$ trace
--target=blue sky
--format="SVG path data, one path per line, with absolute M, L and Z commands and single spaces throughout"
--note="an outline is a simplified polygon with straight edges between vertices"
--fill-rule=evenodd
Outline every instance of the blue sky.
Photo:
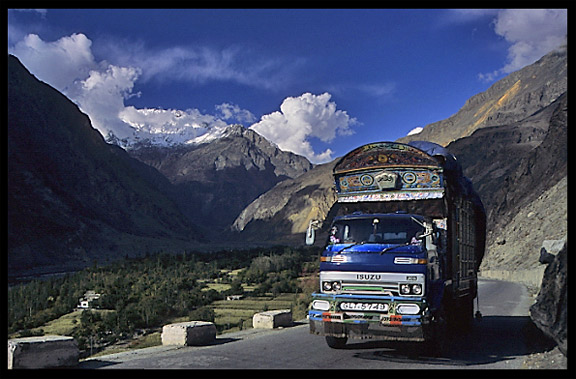
M 221 131 L 227 124 L 240 123 L 259 132 L 283 149 L 307 156 L 314 163 L 326 162 L 364 143 L 398 139 L 414 129 L 447 118 L 457 112 L 470 97 L 485 90 L 504 76 L 529 64 L 565 42 L 567 27 L 567 10 L 415 9 L 317 9 L 251 9 L 247 10 L 195 9 L 37 9 L 33 10 L 8 10 L 8 51 L 19 58 L 34 75 L 57 88 L 78 104 L 90 117 L 94 126 L 105 135 L 111 132 L 127 144 L 138 138 L 148 138 L 159 143 L 191 141 Z

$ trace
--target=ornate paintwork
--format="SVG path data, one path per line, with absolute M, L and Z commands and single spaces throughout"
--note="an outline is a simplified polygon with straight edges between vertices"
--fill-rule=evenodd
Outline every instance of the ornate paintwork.
M 440 170 L 423 169 L 417 170 L 382 170 L 357 172 L 346 175 L 337 176 L 337 189 L 339 193 L 355 192 L 362 191 L 378 191 L 398 189 L 422 189 L 443 188 L 443 177 Z
M 341 159 L 335 167 L 334 172 L 336 188 L 339 202 L 378 201 L 393 201 L 441 198 L 444 194 L 444 185 L 443 170 L 436 159 L 422 151 L 412 146 L 389 142 L 382 142 L 362 146 L 354 150 Z
M 391 142 L 380 142 L 362 146 L 352 151 L 342 158 L 334 168 L 334 174 L 340 174 L 357 170 L 361 170 L 381 168 L 406 167 L 419 167 L 423 168 L 440 167 L 437 160 L 423 151 L 408 145 Z

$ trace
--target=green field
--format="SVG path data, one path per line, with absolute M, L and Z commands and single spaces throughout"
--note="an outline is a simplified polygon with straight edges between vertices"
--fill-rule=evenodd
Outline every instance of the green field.
M 282 294 L 276 297 L 271 296 L 255 297 L 250 297 L 239 300 L 220 300 L 213 302 L 211 306 L 215 314 L 215 325 L 221 330 L 225 332 L 239 330 L 241 324 L 243 329 L 252 328 L 252 318 L 255 313 L 271 310 L 286 309 L 293 309 L 293 305 L 297 295 L 291 294 Z M 76 327 L 80 324 L 81 310 L 75 310 L 45 324 L 40 327 L 32 329 L 31 332 L 36 333 L 42 330 L 44 335 L 72 335 Z M 93 309 L 93 312 L 100 313 L 115 312 L 110 310 L 99 310 Z M 180 322 L 187 321 L 185 318 L 180 318 L 172 322 Z M 15 333 L 11 338 L 18 337 Z
M 32 335 L 72 335 L 75 330 L 80 324 L 80 318 L 83 310 L 75 310 L 49 322 L 39 327 L 31 329 L 30 331 Z M 101 310 L 93 309 L 92 312 L 103 314 L 116 311 L 110 310 Z M 8 336 L 10 338 L 17 338 L 19 334 L 18 332 Z

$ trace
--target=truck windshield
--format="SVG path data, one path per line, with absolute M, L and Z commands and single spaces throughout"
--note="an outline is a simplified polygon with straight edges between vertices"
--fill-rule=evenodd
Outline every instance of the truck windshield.
M 342 243 L 354 243 L 358 244 L 363 243 L 394 244 L 409 244 L 415 242 L 414 238 L 419 234 L 424 232 L 424 228 L 407 216 L 406 218 L 362 218 L 336 221 L 332 226 L 330 238 L 329 242 L 333 244 Z

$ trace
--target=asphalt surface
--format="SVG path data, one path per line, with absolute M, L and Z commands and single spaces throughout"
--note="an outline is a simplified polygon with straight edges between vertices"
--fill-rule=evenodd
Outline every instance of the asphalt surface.
M 529 337 L 529 307 L 533 301 L 525 287 L 520 284 L 493 280 L 480 280 L 479 285 L 480 310 L 484 316 L 479 320 L 475 320 L 472 328 L 468 333 L 452 337 L 448 342 L 447 347 L 442 354 L 423 353 L 415 344 L 394 344 L 383 342 L 365 342 L 350 340 L 344 349 L 332 349 L 327 346 L 323 337 L 311 335 L 305 322 L 297 323 L 290 327 L 271 330 L 253 329 L 218 336 L 212 345 L 195 347 L 160 346 L 98 357 L 82 361 L 77 367 L 81 369 L 351 369 L 520 369 L 526 355 L 537 352 Z

